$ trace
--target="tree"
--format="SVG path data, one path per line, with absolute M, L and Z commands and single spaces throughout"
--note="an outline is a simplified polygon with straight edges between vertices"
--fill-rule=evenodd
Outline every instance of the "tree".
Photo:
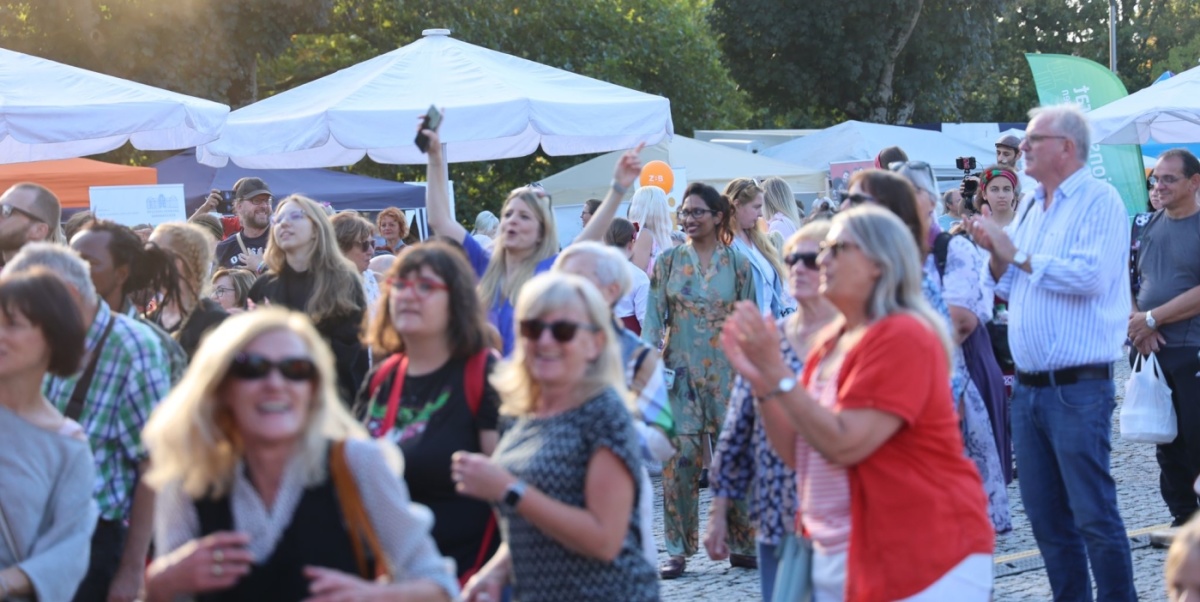
M 734 79 L 773 115 L 783 115 L 794 124 L 827 125 L 846 119 L 898 123 L 914 120 L 937 120 L 965 95 L 960 76 L 990 56 L 994 20 L 1011 0 L 979 0 L 968 5 L 951 0 L 715 0 L 709 18 Z
M 720 54 L 705 19 L 705 3 L 673 0 L 467 0 L 453 3 L 431 0 L 411 0 L 402 4 L 375 0 L 341 0 L 335 6 L 326 32 L 296 37 L 291 48 L 277 58 L 263 63 L 259 83 L 265 95 L 282 91 L 419 39 L 424 28 L 450 28 L 456 39 L 670 99 L 676 132 L 688 134 L 701 127 L 743 127 L 750 118 L 744 94 L 739 91 L 720 61 Z M 590 157 L 549 157 L 540 153 L 528 158 L 473 164 L 451 164 L 451 176 L 455 183 L 459 219 L 467 223 L 482 209 L 496 210 L 510 189 L 535 181 Z M 366 160 L 351 168 L 355 172 L 404 181 L 424 179 L 424 168 L 377 165 Z M 397 132 L 397 136 L 411 137 L 413 132 Z
M 7 48 L 179 92 L 230 104 L 235 108 L 256 100 L 257 60 L 274 58 L 290 44 L 291 35 L 325 27 L 334 0 L 187 0 L 152 2 L 145 0 L 38 0 L 0 4 L 0 33 Z

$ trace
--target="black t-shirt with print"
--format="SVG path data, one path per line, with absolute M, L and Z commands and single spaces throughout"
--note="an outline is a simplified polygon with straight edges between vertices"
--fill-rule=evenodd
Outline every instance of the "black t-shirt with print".
M 238 240 L 239 235 L 247 251 L 263 254 L 269 238 L 269 229 L 259 236 L 252 239 L 239 232 L 218 243 L 215 251 L 218 268 L 232 268 L 239 267 L 244 268 L 248 267 L 240 260 L 239 255 L 243 252 Z M 249 267 L 252 271 L 258 266 Z
M 406 377 L 395 423 L 386 438 L 398 444 L 403 454 L 405 467 L 404 477 L 413 500 L 430 508 L 436 518 L 432 534 L 441 552 L 456 559 L 459 575 L 474 565 L 492 510 L 487 503 L 459 495 L 451 478 L 451 455 L 457 451 L 480 452 L 478 431 L 497 429 L 499 396 L 484 376 L 483 393 L 477 415 L 472 415 L 465 393 L 465 371 L 467 360 L 453 360 L 428 375 Z M 373 433 L 385 415 L 395 378 L 394 374 L 388 375 L 373 396 L 369 390 L 374 373 L 365 378 L 355 412 Z M 499 534 L 494 532 L 487 558 L 499 544 Z M 495 359 L 488 357 L 486 374 L 491 374 Z

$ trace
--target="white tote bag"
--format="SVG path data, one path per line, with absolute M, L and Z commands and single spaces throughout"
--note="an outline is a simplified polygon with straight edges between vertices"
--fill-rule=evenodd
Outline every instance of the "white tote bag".
M 1151 352 L 1144 362 L 1142 355 L 1138 355 L 1127 383 L 1123 405 L 1120 414 L 1120 436 L 1127 441 L 1161 444 L 1173 442 L 1177 435 L 1177 421 L 1171 398 L 1172 392 L 1163 375 L 1155 354 Z

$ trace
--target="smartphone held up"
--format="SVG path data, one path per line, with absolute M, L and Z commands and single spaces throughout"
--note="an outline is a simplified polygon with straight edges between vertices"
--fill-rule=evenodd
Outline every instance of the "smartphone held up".
M 429 142 L 429 138 L 424 134 L 424 130 L 437 130 L 440 126 L 442 115 L 436 106 L 431 105 L 423 119 L 420 130 L 416 136 L 415 143 L 422 153 L 428 153 Z

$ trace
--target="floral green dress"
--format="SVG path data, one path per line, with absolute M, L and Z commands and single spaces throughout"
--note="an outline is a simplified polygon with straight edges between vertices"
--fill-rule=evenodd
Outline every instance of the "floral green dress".
M 672 556 L 692 556 L 698 549 L 698 482 L 707 435 L 714 445 L 723 423 L 735 373 L 721 348 L 720 335 L 725 319 L 732 312 L 735 301 L 755 299 L 755 282 L 749 258 L 730 246 L 717 246 L 706 271 L 690 242 L 663 252 L 655 263 L 642 338 L 651 345 L 663 346 L 663 360 L 666 368 L 674 373 L 673 382 L 669 383 L 669 400 L 676 423 L 678 453 L 663 465 L 665 536 L 668 554 Z M 754 555 L 753 533 L 744 503 L 737 503 L 729 516 L 732 553 Z

